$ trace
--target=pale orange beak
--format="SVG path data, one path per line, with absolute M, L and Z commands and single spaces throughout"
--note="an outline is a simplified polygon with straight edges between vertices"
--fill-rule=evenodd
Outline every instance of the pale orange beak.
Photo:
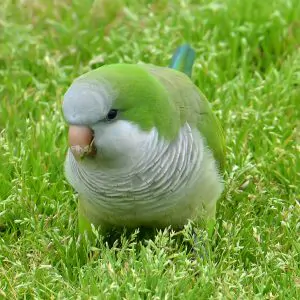
M 96 149 L 93 143 L 94 141 L 94 136 L 93 132 L 90 128 L 85 126 L 81 126 L 71 125 L 69 128 L 69 132 L 68 137 L 70 149 L 74 156 L 76 160 L 81 159 L 87 156 L 94 156 L 96 153 Z

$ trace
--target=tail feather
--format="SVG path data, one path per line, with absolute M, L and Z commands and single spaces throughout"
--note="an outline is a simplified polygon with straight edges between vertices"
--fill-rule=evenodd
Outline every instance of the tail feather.
M 188 44 L 184 44 L 184 45 L 179 46 L 176 50 L 171 60 L 169 67 L 180 71 L 186 74 L 190 77 L 191 77 L 193 64 L 195 59 L 195 52 Z

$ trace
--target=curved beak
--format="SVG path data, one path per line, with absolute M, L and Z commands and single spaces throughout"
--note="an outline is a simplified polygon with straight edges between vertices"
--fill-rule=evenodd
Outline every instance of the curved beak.
M 96 149 L 94 145 L 94 133 L 90 127 L 84 126 L 71 125 L 69 128 L 68 138 L 70 149 L 76 160 L 82 159 L 87 156 L 94 156 L 96 153 Z

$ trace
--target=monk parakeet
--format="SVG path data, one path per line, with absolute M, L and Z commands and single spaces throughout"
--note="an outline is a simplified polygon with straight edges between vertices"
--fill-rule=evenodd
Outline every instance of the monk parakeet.
M 63 103 L 63 111 L 64 117 L 69 126 L 69 146 L 65 163 L 65 172 L 67 180 L 79 194 L 79 227 L 81 232 L 90 231 L 92 224 L 105 230 L 114 227 L 154 227 L 159 228 L 171 226 L 175 228 L 181 227 L 190 220 L 205 219 L 214 219 L 217 201 L 223 190 L 222 174 L 224 165 L 225 149 L 223 131 L 207 100 L 190 79 L 195 55 L 194 49 L 187 45 L 183 45 L 176 50 L 169 67 L 161 67 L 149 64 L 116 64 L 106 65 L 82 75 L 75 80 L 65 93 Z

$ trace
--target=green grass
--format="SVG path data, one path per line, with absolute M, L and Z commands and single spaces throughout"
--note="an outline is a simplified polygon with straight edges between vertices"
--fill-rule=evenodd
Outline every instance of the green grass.
M 0 299 L 231 299 L 300 299 L 300 152 L 300 0 L 293 0 L 159 1 L 113 1 L 74 1 L 2 0 L 0 12 L 0 239 Z M 101 237 L 98 247 L 81 247 L 77 227 L 76 196 L 64 178 L 63 165 L 66 148 L 66 128 L 61 111 L 62 96 L 73 79 L 84 72 L 104 64 L 123 62 L 136 63 L 140 61 L 166 66 L 174 49 L 185 40 L 196 49 L 197 55 L 193 79 L 210 100 L 224 127 L 227 138 L 226 190 L 218 206 L 216 231 L 211 241 L 212 250 L 207 260 L 195 259 L 170 231 L 160 232 L 153 240 L 138 239 L 135 233 L 129 237 L 123 237 L 111 247 L 106 246 Z M 187 229 L 180 235 L 189 240 L 191 232 Z

